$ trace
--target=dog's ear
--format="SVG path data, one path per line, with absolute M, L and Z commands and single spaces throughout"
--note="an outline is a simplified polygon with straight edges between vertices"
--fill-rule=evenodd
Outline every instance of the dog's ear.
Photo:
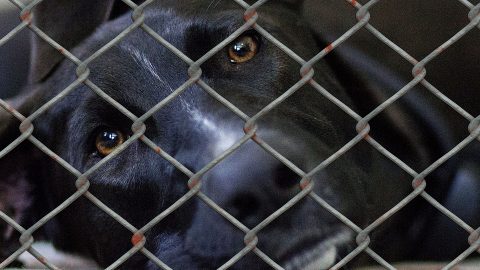
M 42 2 L 33 9 L 34 24 L 43 31 L 51 38 L 62 46 L 67 50 L 71 49 L 88 36 L 103 22 L 108 19 L 114 0 L 103 0 L 99 1 L 95 0 L 47 0 Z M 40 82 L 46 78 L 54 68 L 64 57 L 60 52 L 38 36 L 34 35 L 32 42 L 32 57 L 30 75 L 30 79 L 33 83 Z

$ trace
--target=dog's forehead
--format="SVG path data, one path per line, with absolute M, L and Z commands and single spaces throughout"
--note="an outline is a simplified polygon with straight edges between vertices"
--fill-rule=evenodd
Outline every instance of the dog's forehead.
M 184 30 L 196 26 L 202 26 L 207 29 L 214 31 L 221 29 L 230 34 L 245 24 L 245 8 L 232 1 L 176 1 L 171 6 L 162 2 L 148 6 L 145 11 L 145 23 L 152 28 L 163 37 L 171 34 L 176 35 L 180 35 L 185 34 Z M 297 11 L 291 9 L 291 7 L 285 5 L 282 1 L 264 4 L 259 10 L 257 21 L 261 26 L 271 33 L 278 35 L 287 35 L 291 32 L 297 32 L 299 29 L 295 31 L 289 31 L 289 29 L 301 27 L 305 30 L 305 25 L 302 26 L 302 20 Z
M 117 43 L 90 64 L 91 80 L 113 99 L 129 109 L 134 108 L 136 113 L 142 114 L 173 93 L 178 87 L 189 79 L 188 70 L 189 65 L 142 29 L 138 28 L 130 32 Z M 194 7 L 182 8 L 171 8 L 160 5 L 153 5 L 145 10 L 145 24 L 165 40 L 194 61 L 227 37 L 245 23 L 243 16 L 245 9 L 239 6 L 231 6 L 225 9 L 211 8 L 202 12 L 195 12 Z M 216 90 L 236 88 L 224 94 L 229 95 L 233 92 L 251 98 L 260 99 L 256 96 L 274 96 L 275 87 L 266 87 L 266 81 L 284 83 L 278 86 L 279 90 L 286 89 L 298 75 L 298 71 L 292 69 L 298 67 L 284 64 L 285 55 L 279 56 L 277 48 L 271 44 L 265 44 L 263 52 L 268 52 L 267 56 L 260 59 L 263 64 L 255 66 L 260 70 L 271 70 L 267 73 L 257 72 L 252 73 L 238 65 L 238 72 L 228 74 L 228 80 L 224 79 L 221 69 L 226 68 L 228 72 L 232 72 L 231 67 L 222 67 L 223 64 L 230 65 L 225 53 L 219 52 L 218 59 L 211 68 L 216 70 L 212 76 L 204 78 L 208 84 Z M 118 19 L 108 22 L 97 31 L 92 38 L 93 42 L 86 42 L 84 47 L 77 48 L 85 58 L 118 35 L 132 24 L 131 14 L 126 14 Z M 296 44 L 303 44 L 300 31 L 284 31 L 283 24 L 292 24 L 289 20 L 275 20 L 276 16 L 284 12 L 291 14 L 292 10 L 264 9 L 260 20 L 262 27 L 278 37 L 292 33 Z M 210 102 L 202 103 L 201 89 L 188 89 L 181 94 L 181 98 L 174 98 L 172 104 L 179 110 L 186 112 L 195 120 L 202 109 L 212 109 Z M 186 47 L 191 44 L 202 46 L 201 53 L 192 57 Z M 97 95 L 88 91 L 87 101 L 100 100 Z M 259 110 L 253 106 L 244 109 Z M 204 76 L 209 68 L 205 65 Z M 296 48 L 301 51 L 303 45 Z M 263 92 L 257 92 L 260 86 Z M 191 88 L 199 88 L 194 84 Z M 86 102 L 87 106 L 93 102 Z
M 101 86 L 106 86 L 109 95 L 126 94 L 130 96 L 138 95 L 143 96 L 155 96 L 157 101 L 169 94 L 180 85 L 171 82 L 183 82 L 188 80 L 188 64 L 164 46 L 154 38 L 140 29 L 135 29 L 109 50 L 93 61 L 91 66 L 92 77 L 97 79 Z M 197 57 L 192 57 L 188 54 L 186 46 L 203 45 L 204 54 L 245 23 L 242 15 L 245 9 L 235 8 L 197 15 L 190 14 L 188 10 L 164 8 L 157 5 L 145 11 L 145 23 L 166 41 L 195 61 Z M 92 38 L 105 41 L 93 42 L 97 44 L 104 44 L 117 35 L 131 24 L 130 13 L 116 20 L 108 23 L 98 31 Z M 281 28 L 272 20 L 270 23 L 266 22 L 263 26 L 271 32 L 282 34 Z M 83 48 L 78 49 L 85 52 L 85 57 L 98 48 Z M 109 92 L 109 87 L 113 90 L 121 88 L 130 90 L 116 93 Z M 211 39 L 207 42 L 207 37 Z

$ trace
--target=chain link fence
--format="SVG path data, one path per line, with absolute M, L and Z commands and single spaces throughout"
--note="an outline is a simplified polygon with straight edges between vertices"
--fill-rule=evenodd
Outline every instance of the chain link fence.
M 336 263 L 331 269 L 339 269 L 362 253 L 366 253 L 382 266 L 388 269 L 396 268 L 370 248 L 370 234 L 392 216 L 418 197 L 422 198 L 454 222 L 469 234 L 470 247 L 442 268 L 449 270 L 480 249 L 479 230 L 464 222 L 425 191 L 426 185 L 424 178 L 480 136 L 479 118 L 467 112 L 425 79 L 426 73 L 425 65 L 431 61 L 470 31 L 477 31 L 480 26 L 480 4 L 475 5 L 466 0 L 457 0 L 471 11 L 467 14 L 471 22 L 423 59 L 417 60 L 385 36 L 369 23 L 370 17 L 369 9 L 382 0 L 373 0 L 363 5 L 355 0 L 347 0 L 356 11 L 358 23 L 310 59 L 304 59 L 274 37 L 257 22 L 259 15 L 256 10 L 268 0 L 261 0 L 252 5 L 240 0 L 232 0 L 244 9 L 244 24 L 195 62 L 168 42 L 145 23 L 143 12 L 154 0 L 148 0 L 139 5 L 129 0 L 121 0 L 132 9 L 132 24 L 107 44 L 84 60 L 79 59 L 46 34 L 32 22 L 33 10 L 42 0 L 32 1 L 26 4 L 18 0 L 8 0 L 20 10 L 21 23 L 0 40 L 1 47 L 16 35 L 27 28 L 49 44 L 78 66 L 77 71 L 78 78 L 59 94 L 30 115 L 26 116 L 17 111 L 5 101 L 0 99 L 0 106 L 21 122 L 20 129 L 21 135 L 0 152 L 1 159 L 24 141 L 29 141 L 68 171 L 77 179 L 75 184 L 78 190 L 60 205 L 29 228 L 24 228 L 5 213 L 0 211 L 0 218 L 21 233 L 20 241 L 21 247 L 0 264 L 0 268 L 6 268 L 23 253 L 28 252 L 50 269 L 60 269 L 32 247 L 34 240 L 32 234 L 82 196 L 88 199 L 132 233 L 132 248 L 106 269 L 115 269 L 135 254 L 142 253 L 152 262 L 162 269 L 172 269 L 145 247 L 146 239 L 144 234 L 161 221 L 192 198 L 197 197 L 222 216 L 245 234 L 245 247 L 218 269 L 227 269 L 249 253 L 255 254 L 274 269 L 284 269 L 280 265 L 257 247 L 257 234 L 281 215 L 304 198 L 308 196 L 350 228 L 357 233 L 356 241 L 358 245 L 353 251 Z M 189 66 L 188 71 L 190 78 L 168 96 L 144 114 L 137 116 L 108 95 L 99 87 L 89 79 L 89 64 L 120 41 L 134 29 L 142 29 Z M 132 129 L 133 135 L 109 155 L 83 173 L 72 166 L 47 147 L 32 134 L 34 127 L 32 122 L 39 117 L 48 109 L 82 84 L 84 84 L 123 114 L 134 122 Z M 253 228 L 248 228 L 202 192 L 202 176 L 248 141 L 252 140 L 300 176 L 302 191 L 284 205 Z M 293 86 L 251 118 L 219 94 L 201 79 L 202 70 L 200 66 L 246 31 L 252 28 L 302 66 L 300 71 L 302 78 Z M 146 120 L 195 83 L 245 122 L 244 129 L 246 135 L 199 171 L 193 172 L 165 152 L 145 135 Z M 141 141 L 187 176 L 189 191 L 174 203 L 141 228 L 135 227 L 111 209 L 89 191 L 89 177 L 107 162 L 115 157 L 135 141 Z M 306 84 L 309 84 L 331 102 L 336 105 L 358 123 L 356 127 L 358 135 L 310 171 L 303 171 L 256 135 L 256 121 L 268 113 Z M 362 228 L 343 215 L 314 192 L 311 176 L 325 168 L 361 141 L 365 141 L 411 176 L 413 189 L 404 199 L 365 228 Z M 425 87 L 440 100 L 452 108 L 460 115 L 470 122 L 469 131 L 470 135 L 436 161 L 422 171 L 416 171 L 390 152 L 369 135 L 369 121 L 407 93 L 415 86 L 420 84 Z M 365 29 L 411 64 L 413 79 L 365 116 L 358 115 L 355 111 L 331 94 L 314 79 L 313 65 L 361 29 Z

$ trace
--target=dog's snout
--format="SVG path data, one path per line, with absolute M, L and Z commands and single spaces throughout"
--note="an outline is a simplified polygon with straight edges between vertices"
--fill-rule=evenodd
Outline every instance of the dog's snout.
M 274 174 L 273 180 L 276 187 L 276 188 L 283 189 L 287 190 L 292 188 L 299 184 L 299 176 L 289 168 L 286 165 L 279 163 L 273 172 Z
M 259 219 L 259 215 L 261 215 L 261 203 L 258 197 L 250 192 L 243 192 L 238 194 L 231 194 L 235 196 L 229 200 L 226 205 L 228 212 L 242 222 L 250 224 L 255 222 Z
M 275 209 L 272 207 L 277 206 L 288 198 L 289 191 L 293 189 L 299 182 L 299 176 L 284 165 L 280 163 L 269 167 L 265 172 L 254 172 L 249 179 L 239 180 L 248 182 L 241 190 L 233 190 L 230 198 L 227 202 L 226 207 L 227 211 L 241 221 L 251 225 L 254 225 Z M 264 201 L 263 195 L 268 195 L 266 199 L 272 201 Z M 255 166 L 262 166 L 261 162 Z
M 224 162 L 219 164 L 218 168 L 214 169 L 206 180 L 208 192 L 214 197 L 218 198 L 222 206 L 232 215 L 248 226 L 254 226 L 260 222 L 267 216 L 280 207 L 290 199 L 293 193 L 299 191 L 299 184 L 301 177 L 294 172 L 285 165 L 257 145 L 252 142 L 241 149 Z

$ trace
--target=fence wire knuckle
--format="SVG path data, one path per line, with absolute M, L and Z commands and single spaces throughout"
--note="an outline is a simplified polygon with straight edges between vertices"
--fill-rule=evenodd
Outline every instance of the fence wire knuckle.
M 144 10 L 155 0 L 148 0 L 139 5 L 129 0 L 122 0 L 131 10 L 131 24 L 106 44 L 82 61 L 54 40 L 34 24 L 35 8 L 42 0 L 31 1 L 27 4 L 18 0 L 8 0 L 19 9 L 20 23 L 0 39 L 0 47 L 11 40 L 22 31 L 30 31 L 59 52 L 69 61 L 76 65 L 76 80 L 28 116 L 23 115 L 4 100 L 0 99 L 0 107 L 18 121 L 19 136 L 0 151 L 0 159 L 6 156 L 23 142 L 27 140 L 61 166 L 75 178 L 76 191 L 54 209 L 28 228 L 24 228 L 4 212 L 0 211 L 0 220 L 21 234 L 19 241 L 20 247 L 0 264 L 0 268 L 7 267 L 23 253 L 28 252 L 49 269 L 60 269 L 31 246 L 35 241 L 32 234 L 81 197 L 85 198 L 131 232 L 131 248 L 106 269 L 118 268 L 133 255 L 141 253 L 161 269 L 172 269 L 146 248 L 148 232 L 156 225 L 192 199 L 198 198 L 244 234 L 245 247 L 217 269 L 227 269 L 248 254 L 254 254 L 273 269 L 284 269 L 257 246 L 259 233 L 304 198 L 309 198 L 344 224 L 356 234 L 356 248 L 330 268 L 338 270 L 364 252 L 387 270 L 396 268 L 370 248 L 370 234 L 417 197 L 423 199 L 469 234 L 468 241 L 470 246 L 454 260 L 445 265 L 443 269 L 450 269 L 480 249 L 480 229 L 475 229 L 461 219 L 426 192 L 427 183 L 425 179 L 437 168 L 456 155 L 473 141 L 480 140 L 480 116 L 473 116 L 431 84 L 426 79 L 427 70 L 426 65 L 472 30 L 480 28 L 480 4 L 475 5 L 466 0 L 457 0 L 470 10 L 467 15 L 470 22 L 450 38 L 422 59 L 416 59 L 384 35 L 370 23 L 371 15 L 369 10 L 381 0 L 372 0 L 363 5 L 355 0 L 346 0 L 356 12 L 357 23 L 311 58 L 304 59 L 262 27 L 258 20 L 262 15 L 257 10 L 269 0 L 261 0 L 251 5 L 241 0 L 231 0 L 244 9 L 242 25 L 201 57 L 194 61 L 152 29 L 145 22 Z M 295 196 L 251 229 L 234 217 L 201 190 L 203 176 L 249 141 L 252 141 L 294 172 L 301 178 L 299 185 L 301 189 Z M 89 191 L 91 176 L 109 161 L 117 157 L 135 142 L 142 143 L 189 178 L 187 184 L 189 191 L 139 229 L 134 226 Z M 106 93 L 90 79 L 92 74 L 89 65 L 111 48 L 120 42 L 134 30 L 141 30 L 187 65 L 188 79 L 166 97 L 142 115 L 136 115 Z M 252 116 L 242 111 L 202 80 L 202 65 L 249 29 L 254 29 L 264 38 L 301 66 L 299 70 L 300 78 L 297 82 Z M 81 86 L 93 92 L 133 122 L 131 126 L 132 135 L 120 146 L 86 171 L 81 172 L 59 156 L 33 135 L 35 128 L 34 120 L 42 117 L 45 112 Z M 370 122 L 418 85 L 422 85 L 438 99 L 450 107 L 469 122 L 467 137 L 422 171 L 416 171 L 370 136 Z M 178 97 L 194 84 L 237 116 L 244 121 L 244 136 L 195 173 L 146 136 L 147 120 Z M 257 135 L 259 121 L 293 94 L 301 90 L 304 85 L 309 85 L 330 102 L 356 122 L 357 135 L 309 171 L 304 171 Z M 312 176 L 328 167 L 361 142 L 365 142 L 412 178 L 412 191 L 398 203 L 363 229 L 323 199 L 314 189 L 315 182 Z M 354 35 L 362 28 L 412 65 L 412 79 L 363 117 L 335 96 L 314 79 L 314 65 Z

